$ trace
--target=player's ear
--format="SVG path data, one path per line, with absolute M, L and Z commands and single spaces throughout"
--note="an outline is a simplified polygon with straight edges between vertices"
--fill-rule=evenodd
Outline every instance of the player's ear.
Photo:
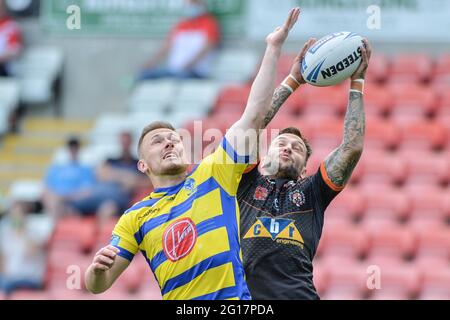
M 305 163 L 305 165 L 301 170 L 300 177 L 301 179 L 305 179 L 306 177 L 307 172 L 306 165 Z
M 149 169 L 146 163 L 141 159 L 140 159 L 137 164 L 137 167 L 139 171 L 145 174 L 148 170 Z

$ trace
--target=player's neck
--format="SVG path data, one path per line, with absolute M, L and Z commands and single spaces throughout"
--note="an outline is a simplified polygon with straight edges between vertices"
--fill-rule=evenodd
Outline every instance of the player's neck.
M 153 185 L 155 189 L 172 187 L 173 186 L 177 185 L 184 181 L 186 178 L 186 172 L 184 172 L 179 174 L 173 175 L 152 176 L 151 179 Z

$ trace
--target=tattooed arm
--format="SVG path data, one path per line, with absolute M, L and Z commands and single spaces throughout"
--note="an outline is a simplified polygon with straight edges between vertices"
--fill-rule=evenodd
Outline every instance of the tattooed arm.
M 349 95 L 349 102 L 346 113 L 344 123 L 344 135 L 342 144 L 330 154 L 325 161 L 325 170 L 331 182 L 338 187 L 343 187 L 348 181 L 352 172 L 361 156 L 363 150 L 365 129 L 365 117 L 363 99 L 363 94 L 352 90 Z M 351 80 L 364 79 L 371 53 L 371 49 L 367 39 L 364 39 L 364 45 L 362 48 L 362 61 L 360 66 L 352 76 Z
M 282 84 L 276 88 L 272 97 L 271 105 L 269 109 L 266 113 L 263 120 L 262 129 L 266 127 L 274 117 L 284 103 L 289 97 L 293 93 L 288 87 Z M 316 39 L 310 38 L 304 45 L 301 51 L 295 58 L 291 67 L 290 74 L 300 85 L 306 83 L 302 76 L 300 70 L 301 61 L 302 61 L 306 53 L 309 49 L 315 43 Z

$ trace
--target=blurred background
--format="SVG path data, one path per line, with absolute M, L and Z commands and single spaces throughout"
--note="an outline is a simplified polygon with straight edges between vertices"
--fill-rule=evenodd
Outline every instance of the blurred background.
M 336 31 L 353 31 L 365 36 L 371 41 L 374 50 L 366 80 L 365 97 L 367 127 L 364 153 L 348 185 L 327 210 L 323 235 L 314 264 L 314 281 L 322 299 L 450 299 L 450 25 L 450 2 L 442 0 L 247 0 L 122 0 L 0 0 L 0 299 L 161 299 L 159 289 L 144 259 L 138 255 L 116 284 L 104 294 L 93 296 L 83 290 L 84 272 L 95 252 L 109 241 L 112 229 L 123 210 L 149 193 L 153 187 L 136 169 L 136 145 L 141 129 L 151 121 L 162 119 L 193 132 L 193 120 L 202 120 L 203 129 L 216 128 L 223 132 L 241 115 L 265 47 L 264 37 L 284 20 L 290 7 L 302 6 L 301 19 L 290 35 L 279 63 L 278 83 L 288 74 L 294 56 L 310 36 L 318 38 Z M 340 144 L 349 86 L 348 82 L 328 88 L 302 87 L 292 96 L 271 123 L 269 128 L 299 127 L 312 144 L 313 154 L 308 165 L 308 173 L 314 173 L 325 156 Z M 379 271 L 381 275 L 381 289 L 370 289 L 375 275 Z

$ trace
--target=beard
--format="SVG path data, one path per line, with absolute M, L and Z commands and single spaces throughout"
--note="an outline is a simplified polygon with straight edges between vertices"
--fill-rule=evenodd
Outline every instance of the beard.
M 278 171 L 275 175 L 276 178 L 281 179 L 297 180 L 299 177 L 299 171 L 295 166 L 291 165 L 286 165 L 288 166 L 281 166 Z
M 297 168 L 292 164 L 287 164 L 283 165 L 278 161 L 271 162 L 273 161 L 268 161 L 263 163 L 263 167 L 267 174 L 275 177 L 276 178 L 283 179 L 296 180 L 299 178 L 300 174 L 300 170 Z

